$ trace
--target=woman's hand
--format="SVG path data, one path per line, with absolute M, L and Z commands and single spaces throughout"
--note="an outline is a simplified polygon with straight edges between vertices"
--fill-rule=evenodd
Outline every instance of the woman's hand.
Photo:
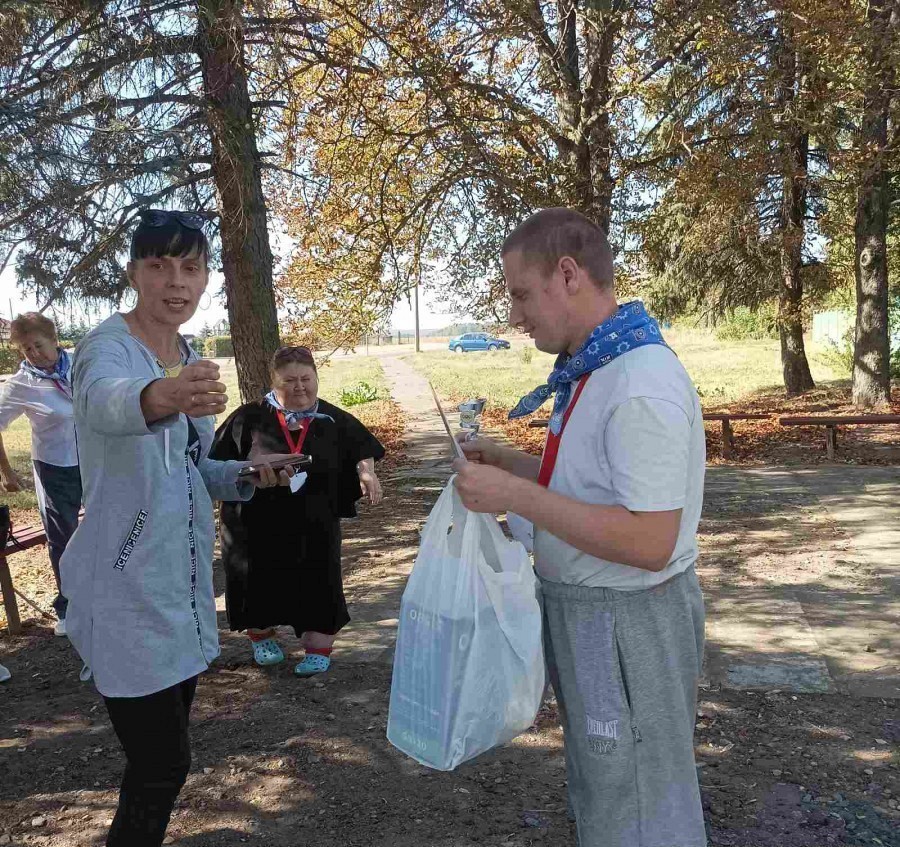
M 145 388 L 141 396 L 141 406 L 146 422 L 150 424 L 176 413 L 183 413 L 192 417 L 200 417 L 216 415 L 223 413 L 227 405 L 226 386 L 219 381 L 219 366 L 213 362 L 206 360 L 200 360 L 186 365 L 177 377 L 156 379 Z
M 377 505 L 383 500 L 383 492 L 381 484 L 377 476 L 374 471 L 374 463 L 372 459 L 367 459 L 360 462 L 357 466 L 357 470 L 359 478 L 362 495 L 367 498 L 370 505 Z
M 165 381 L 172 384 L 172 401 L 177 411 L 192 417 L 214 416 L 224 412 L 227 404 L 226 386 L 219 381 L 219 366 L 212 361 L 201 360 L 185 366 L 176 378 Z
M 258 469 L 259 474 L 244 478 L 257 488 L 266 488 L 280 486 L 289 486 L 291 478 L 295 475 L 294 469 L 289 466 L 279 470 L 274 469 L 271 465 L 280 461 L 296 458 L 293 454 L 255 454 L 251 452 L 249 459 L 249 464 Z
M 7 493 L 13 493 L 22 491 L 24 487 L 22 481 L 16 472 L 10 468 L 8 472 L 0 473 L 0 484 Z

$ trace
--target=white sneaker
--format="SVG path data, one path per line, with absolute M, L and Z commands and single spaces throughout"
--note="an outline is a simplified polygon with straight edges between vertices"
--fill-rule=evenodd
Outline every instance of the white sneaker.
M 66 623 L 66 619 L 58 619 L 54 627 L 54 635 L 57 636 L 62 637 L 67 635 Z
M 4 666 L 0 663 L 0 682 L 5 682 L 11 678 L 11 674 L 9 670 Z

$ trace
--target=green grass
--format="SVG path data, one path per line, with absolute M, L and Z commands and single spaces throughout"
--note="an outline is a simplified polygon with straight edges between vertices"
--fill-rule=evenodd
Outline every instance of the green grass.
M 341 390 L 351 388 L 361 382 L 366 382 L 378 389 L 380 397 L 387 397 L 390 391 L 381 364 L 377 358 L 353 357 L 355 358 L 337 358 L 318 366 L 319 380 L 319 397 L 335 405 L 341 406 L 340 397 Z M 233 359 L 221 368 L 221 377 L 226 386 L 229 400 L 225 415 L 220 418 L 219 423 L 241 404 L 237 384 L 237 374 Z
M 720 341 L 713 333 L 700 330 L 672 329 L 666 332 L 666 338 L 675 351 L 698 388 L 704 407 L 720 406 L 751 399 L 754 395 L 770 392 L 782 392 L 784 387 L 779 340 Z M 823 351 L 806 338 L 807 356 L 815 383 L 844 379 L 847 375 L 835 369 L 823 359 Z
M 9 506 L 19 524 L 38 520 L 37 501 L 33 486 L 33 475 L 30 450 L 31 435 L 29 421 L 23 416 L 14 422 L 2 435 L 4 447 L 14 469 L 27 487 L 22 492 L 10 493 L 0 490 L 0 502 Z
M 708 331 L 674 328 L 666 331 L 666 339 L 678 355 L 699 390 L 704 406 L 711 407 L 737 402 L 767 390 L 778 391 L 783 387 L 779 344 L 777 340 L 721 341 Z M 535 351 L 530 342 L 514 341 L 512 350 L 461 354 L 446 352 L 428 352 L 405 358 L 431 380 L 440 394 L 452 397 L 486 397 L 491 404 L 507 408 L 512 407 L 520 397 L 544 381 L 553 367 L 554 357 Z M 808 355 L 814 379 L 823 383 L 846 376 L 822 359 L 821 353 L 810 346 Z M 532 360 L 528 363 L 523 352 L 526 347 L 532 347 Z
M 459 354 L 448 351 L 430 351 L 403 358 L 428 378 L 442 396 L 474 398 L 485 397 L 493 405 L 511 407 L 526 393 L 545 380 L 553 366 L 554 357 L 534 350 L 533 345 L 514 341 L 512 350 L 482 351 Z M 531 349 L 532 360 L 529 364 L 524 361 L 523 352 L 529 345 Z
M 12 494 L 0 491 L 0 502 L 10 505 L 17 523 L 22 524 L 38 521 L 37 502 L 33 487 L 30 447 L 30 425 L 24 416 L 13 423 L 9 429 L 2 433 L 4 446 L 14 468 L 27 487 L 24 491 Z M 336 359 L 319 367 L 320 385 L 319 396 L 328 401 L 340 406 L 340 391 L 364 381 L 378 389 L 380 397 L 388 397 L 388 387 L 380 362 L 374 358 Z M 217 422 L 223 421 L 240 403 L 235 366 L 232 359 L 221 371 L 222 381 L 226 383 L 229 400 L 227 411 Z M 369 404 L 353 407 L 350 411 L 359 417 Z

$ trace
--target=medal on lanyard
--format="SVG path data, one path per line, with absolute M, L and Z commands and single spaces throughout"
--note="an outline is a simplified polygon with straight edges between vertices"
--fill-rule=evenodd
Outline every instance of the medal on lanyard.
M 307 418 L 301 422 L 300 428 L 297 432 L 297 438 L 296 443 L 292 437 L 291 431 L 287 425 L 285 415 L 279 409 L 276 413 L 283 433 L 287 442 L 291 454 L 300 454 L 312 422 L 312 418 Z M 290 488 L 292 493 L 297 493 L 305 483 L 308 474 L 305 471 L 293 476 L 290 481 Z

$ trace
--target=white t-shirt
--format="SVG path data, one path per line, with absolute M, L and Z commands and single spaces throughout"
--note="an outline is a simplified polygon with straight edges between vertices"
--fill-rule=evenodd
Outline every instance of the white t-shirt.
M 4 431 L 23 414 L 28 418 L 31 425 L 32 458 L 47 464 L 64 467 L 70 467 L 79 465 L 75 430 L 73 401 L 50 379 L 42 379 L 20 369 L 0 387 L 0 432 Z
M 635 590 L 659 584 L 694 564 L 698 555 L 696 533 L 702 508 L 705 467 L 705 434 L 698 395 L 688 374 L 670 348 L 652 344 L 632 350 L 592 373 L 564 430 L 549 489 L 574 499 L 591 504 L 619 505 L 636 512 L 682 510 L 679 536 L 668 567 L 657 573 L 589 556 L 544 530 L 535 528 L 534 550 L 536 571 L 546 580 L 583 586 Z

